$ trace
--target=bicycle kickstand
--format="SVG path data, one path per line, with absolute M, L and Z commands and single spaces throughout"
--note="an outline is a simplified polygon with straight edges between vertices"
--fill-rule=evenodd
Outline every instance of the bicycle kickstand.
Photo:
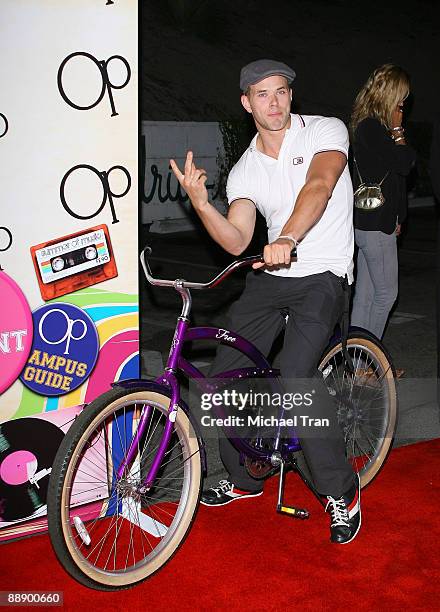
M 309 518 L 309 513 L 307 509 L 304 509 L 286 505 L 283 501 L 284 497 L 285 479 L 285 462 L 281 460 L 280 468 L 280 472 L 278 494 L 277 511 L 278 513 L 294 517 L 294 518 L 305 519 Z

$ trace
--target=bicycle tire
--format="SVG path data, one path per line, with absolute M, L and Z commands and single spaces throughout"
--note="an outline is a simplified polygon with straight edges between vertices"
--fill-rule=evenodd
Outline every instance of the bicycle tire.
M 348 370 L 343 356 L 341 342 L 336 343 L 326 351 L 319 364 L 319 369 L 323 374 L 329 390 L 336 402 L 339 422 L 343 431 L 347 450 L 347 456 L 351 461 L 354 468 L 359 474 L 362 488 L 368 485 L 380 471 L 391 448 L 397 421 L 397 396 L 393 366 L 384 348 L 372 335 L 360 331 L 349 333 L 347 346 L 354 368 L 353 374 Z
M 182 409 L 178 409 L 172 439 L 152 488 L 148 492 L 136 493 L 133 487 L 142 480 L 150 466 L 166 420 L 170 399 L 162 394 L 140 388 L 129 390 L 116 387 L 99 397 L 86 407 L 68 431 L 60 447 L 53 465 L 48 493 L 48 519 L 50 539 L 59 561 L 70 575 L 85 586 L 101 590 L 118 590 L 130 587 L 143 581 L 164 566 L 176 552 L 189 532 L 198 508 L 202 484 L 202 469 L 199 441 L 187 416 Z M 147 405 L 152 407 L 148 430 L 141 441 L 136 458 L 122 479 L 116 479 L 116 467 L 133 436 L 142 411 Z M 108 550 L 113 559 L 113 567 L 103 563 Z M 98 496 L 98 500 L 84 502 L 84 495 Z M 118 455 L 116 448 L 122 447 Z M 169 480 L 173 486 L 166 485 Z

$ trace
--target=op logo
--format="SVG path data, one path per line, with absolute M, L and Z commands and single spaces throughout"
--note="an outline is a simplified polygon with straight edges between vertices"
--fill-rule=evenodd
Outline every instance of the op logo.
M 64 303 L 55 303 L 40 307 L 33 312 L 34 336 L 31 352 L 20 378 L 23 384 L 38 394 L 50 396 L 57 396 L 65 394 L 79 387 L 90 375 L 96 362 L 99 350 L 99 344 L 98 335 L 93 321 L 86 312 L 76 306 Z
M 125 58 L 119 55 L 114 55 L 105 60 L 99 60 L 89 53 L 80 51 L 72 53 L 65 58 L 58 69 L 57 82 L 59 91 L 66 104 L 78 110 L 90 110 L 99 104 L 107 93 L 111 109 L 111 116 L 117 116 L 113 94 L 113 90 L 123 89 L 128 83 L 131 77 L 131 70 L 129 64 Z M 94 95 L 97 97 L 80 104 L 79 96 L 83 95 L 83 86 L 84 74 L 95 66 L 97 72 L 94 79 L 88 79 L 92 88 L 94 80 L 98 88 Z M 73 91 L 79 82 L 81 86 L 81 92 Z M 113 75 L 113 82 L 110 77 L 109 70 Z M 82 58 L 79 62 L 74 58 Z M 63 74 L 67 68 L 67 75 Z
M 126 168 L 120 165 L 113 166 L 108 171 L 101 171 L 88 164 L 81 164 L 73 167 L 67 171 L 62 180 L 60 186 L 60 198 L 63 208 L 74 218 L 85 220 L 96 217 L 104 208 L 108 200 L 112 217 L 112 224 L 119 223 L 113 199 L 123 198 L 131 188 L 131 178 L 130 174 Z M 98 201 L 96 208 L 93 212 L 84 214 L 73 210 L 72 206 L 67 202 L 66 195 L 66 189 L 73 196 L 76 192 L 76 186 L 87 178 L 83 171 L 93 174 L 98 180 L 98 190 L 101 190 L 102 196 L 101 202 Z M 110 182 L 110 174 L 117 172 L 116 179 L 122 179 L 127 185 L 122 185 L 120 193 L 113 191 Z M 79 171 L 79 177 L 71 176 Z M 69 190 L 69 182 L 73 182 L 72 183 Z M 71 181 L 67 181 L 71 177 Z
M 6 134 L 8 130 L 8 121 L 6 117 L 3 113 L 0 113 L 0 138 L 6 135 Z
M 10 230 L 6 227 L 4 226 L 0 226 L 0 252 L 2 252 L 6 251 L 11 247 L 13 240 L 12 234 Z

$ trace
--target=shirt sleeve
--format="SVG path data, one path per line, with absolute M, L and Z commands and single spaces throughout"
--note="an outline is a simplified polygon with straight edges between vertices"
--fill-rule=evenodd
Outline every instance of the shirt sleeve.
M 359 124 L 356 133 L 356 141 L 359 137 L 359 142 L 363 144 L 370 154 L 381 160 L 388 169 L 404 176 L 409 174 L 416 161 L 416 151 L 409 145 L 396 145 L 388 134 L 384 126 L 379 123 L 379 121 L 371 119 L 366 119 Z
M 313 155 L 317 153 L 329 151 L 340 151 L 348 158 L 349 140 L 348 132 L 344 123 L 340 120 L 333 117 L 321 118 L 317 120 L 311 133 L 309 145 L 311 151 Z
M 227 199 L 229 206 L 234 201 L 238 199 L 247 199 L 256 204 L 254 196 L 250 187 L 246 182 L 243 170 L 240 164 L 236 164 L 230 172 L 227 180 L 226 191 Z

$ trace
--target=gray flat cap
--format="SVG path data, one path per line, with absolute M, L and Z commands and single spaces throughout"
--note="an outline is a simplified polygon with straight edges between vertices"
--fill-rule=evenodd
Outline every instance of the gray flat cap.
M 247 90 L 249 86 L 254 84 L 270 76 L 279 75 L 286 77 L 289 84 L 293 81 L 296 76 L 295 71 L 284 63 L 267 59 L 260 59 L 252 62 L 243 67 L 240 74 L 240 87 L 243 92 Z

